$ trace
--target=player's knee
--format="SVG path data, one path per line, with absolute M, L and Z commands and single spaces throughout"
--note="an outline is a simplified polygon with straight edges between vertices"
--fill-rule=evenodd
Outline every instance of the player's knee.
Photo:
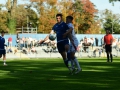
M 6 55 L 4 53 L 3 58 L 6 58 Z
M 69 45 L 65 45 L 65 51 L 67 52 L 69 49 Z

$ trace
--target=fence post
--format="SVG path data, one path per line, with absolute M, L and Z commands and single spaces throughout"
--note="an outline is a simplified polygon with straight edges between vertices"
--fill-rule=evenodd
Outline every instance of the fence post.
M 23 33 L 23 25 L 22 27 L 22 35 Z
M 37 30 L 38 28 L 36 26 L 36 33 L 37 35 Z

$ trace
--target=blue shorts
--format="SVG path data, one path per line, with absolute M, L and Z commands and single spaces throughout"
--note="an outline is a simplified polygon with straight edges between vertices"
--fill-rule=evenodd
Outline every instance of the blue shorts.
M 6 54 L 6 50 L 0 50 L 0 55 L 5 55 Z
M 69 40 L 63 40 L 65 41 L 58 42 L 57 45 L 58 51 L 59 53 L 64 52 L 65 52 L 65 45 L 69 45 Z

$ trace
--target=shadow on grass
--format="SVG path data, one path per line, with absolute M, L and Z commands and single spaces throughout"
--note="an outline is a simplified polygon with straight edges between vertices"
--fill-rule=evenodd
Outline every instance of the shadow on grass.
M 83 71 L 76 75 L 71 75 L 67 74 L 69 73 L 67 69 L 64 65 L 61 59 L 48 59 L 48 60 L 41 59 L 39 60 L 16 60 L 8 61 L 8 66 L 0 66 L 0 90 L 57 90 L 90 90 L 94 89 L 99 90 L 119 90 L 120 72 L 119 73 L 120 69 L 119 67 L 120 63 L 115 60 L 116 62 L 114 63 L 107 63 L 102 61 L 101 59 L 96 61 L 97 60 L 90 60 L 88 59 L 84 60 L 80 60 L 81 68 L 82 66 Z

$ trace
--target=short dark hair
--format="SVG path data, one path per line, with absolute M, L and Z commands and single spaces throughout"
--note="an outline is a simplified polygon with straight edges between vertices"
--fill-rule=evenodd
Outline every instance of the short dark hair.
M 74 17 L 70 16 L 65 17 L 71 20 L 73 20 L 73 18 Z
M 56 17 L 60 16 L 62 18 L 63 15 L 59 13 L 59 14 L 56 15 Z
M 108 29 L 104 30 L 109 32 L 109 34 L 111 34 L 111 31 Z
M 2 30 L 1 33 L 5 33 L 6 32 Z

